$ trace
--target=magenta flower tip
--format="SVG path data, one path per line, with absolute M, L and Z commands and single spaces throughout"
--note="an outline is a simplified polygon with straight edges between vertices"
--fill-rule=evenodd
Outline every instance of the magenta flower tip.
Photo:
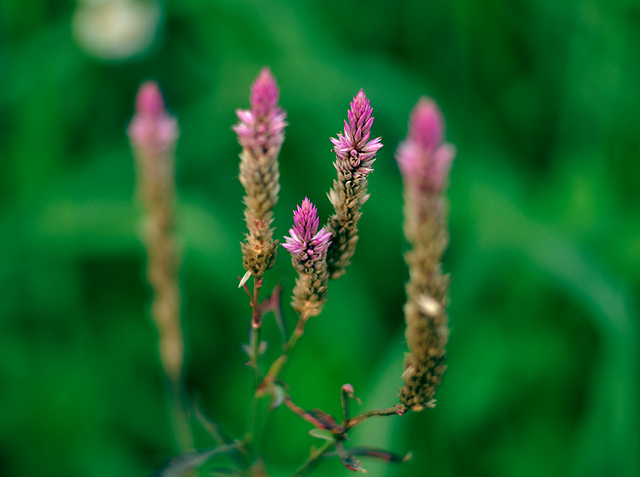
M 304 253 L 309 256 L 326 254 L 332 236 L 323 228 L 318 231 L 319 223 L 319 218 L 317 214 L 317 209 L 308 198 L 305 198 L 302 203 L 293 213 L 294 219 L 294 225 L 289 232 L 292 237 L 285 237 L 286 242 L 282 246 L 292 254 L 297 255 Z
M 164 101 L 158 84 L 154 81 L 147 81 L 141 85 L 138 91 L 135 102 L 136 113 L 141 116 L 146 116 L 159 117 L 163 115 L 165 111 Z
M 284 139 L 284 129 L 286 125 L 286 112 L 278 105 L 279 91 L 273 76 L 268 68 L 264 68 L 251 86 L 251 110 L 237 109 L 236 114 L 240 122 L 232 128 L 238 136 L 239 141 L 243 148 L 250 150 L 254 158 L 266 154 L 275 160 Z
M 370 139 L 374 119 L 372 115 L 373 111 L 369 100 L 361 89 L 350 104 L 350 108 L 347 114 L 347 119 L 344 123 L 344 132 L 338 134 L 338 138 L 331 138 L 338 161 L 336 167 L 348 170 L 357 171 L 359 175 L 365 176 L 372 171 L 371 165 L 375 159 L 376 152 L 382 147 L 381 138 Z
M 153 81 L 147 81 L 140 86 L 135 99 L 135 114 L 129 126 L 128 133 L 133 143 L 150 156 L 154 156 L 174 146 L 179 134 L 177 122 L 175 118 L 167 113 L 161 91 L 157 83 Z
M 425 191 L 439 192 L 444 188 L 455 153 L 455 148 L 451 145 L 443 142 L 444 123 L 441 112 L 433 100 L 422 97 L 412 111 L 410 118 L 407 138 L 397 147 L 396 158 L 406 183 Z
M 442 115 L 438 107 L 433 100 L 422 97 L 412 112 L 409 128 L 409 134 L 424 150 L 432 150 L 439 146 L 442 141 L 443 131 L 443 122 Z

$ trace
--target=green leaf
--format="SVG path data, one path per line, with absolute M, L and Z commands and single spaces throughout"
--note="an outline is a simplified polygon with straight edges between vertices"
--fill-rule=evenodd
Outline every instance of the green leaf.
M 335 437 L 334 433 L 333 433 L 327 429 L 314 428 L 309 431 L 309 434 L 314 437 L 330 441 L 335 441 Z

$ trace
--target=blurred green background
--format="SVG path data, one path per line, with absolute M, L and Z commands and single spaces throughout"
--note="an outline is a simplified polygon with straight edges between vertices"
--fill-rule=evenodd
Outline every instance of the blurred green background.
M 384 142 L 370 180 L 371 198 L 364 208 L 357 254 L 346 275 L 331 286 L 325 312 L 310 323 L 286 377 L 296 404 L 340 415 L 339 386 L 352 382 L 364 409 L 394 405 L 402 371 L 404 281 L 401 180 L 392 153 L 405 134 L 409 111 L 423 93 L 438 100 L 447 121 L 447 139 L 458 147 L 450 185 L 451 244 L 443 265 L 452 275 L 448 368 L 435 409 L 398 418 L 372 419 L 354 431 L 352 444 L 370 444 L 415 456 L 401 467 L 363 460 L 371 476 L 640 476 L 638 305 L 640 286 L 640 2 L 632 0 L 526 0 L 478 2 L 474 0 L 321 1 L 191 0 L 163 2 L 152 47 L 130 58 L 104 59 L 83 35 L 81 22 L 94 18 L 85 29 L 117 29 L 125 20 L 99 22 L 89 2 L 10 0 L 0 3 L 0 476 L 145 476 L 174 451 L 156 348 L 156 332 L 147 314 L 151 293 L 144 280 L 144 252 L 139 239 L 140 208 L 134 197 L 134 169 L 126 132 L 136 89 L 144 79 L 157 78 L 182 131 L 178 146 L 179 232 L 183 255 L 184 325 L 188 348 L 187 387 L 234 437 L 244 433 L 251 381 L 239 343 L 245 341 L 250 310 L 236 278 L 243 273 L 238 242 L 243 238 L 242 189 L 237 180 L 239 146 L 231 129 L 237 107 L 248 108 L 249 85 L 266 64 L 278 79 L 289 124 L 281 156 L 282 189 L 275 220 L 277 237 L 287 234 L 294 206 L 308 195 L 325 218 L 331 210 L 326 195 L 335 174 L 329 138 L 341 130 L 350 99 L 363 87 L 371 100 L 376 121 L 372 132 Z M 276 410 L 269 432 L 269 465 L 275 475 L 290 475 L 317 441 L 306 434 L 310 426 L 284 408 Z M 267 289 L 283 281 L 287 303 L 295 275 L 283 250 L 266 279 Z M 323 464 L 314 475 L 351 475 L 335 460 Z M 278 348 L 274 321 L 266 321 L 272 354 Z M 132 31 L 148 28 L 149 13 Z M 296 321 L 292 310 L 285 308 L 289 325 Z M 198 445 L 210 445 L 202 433 Z

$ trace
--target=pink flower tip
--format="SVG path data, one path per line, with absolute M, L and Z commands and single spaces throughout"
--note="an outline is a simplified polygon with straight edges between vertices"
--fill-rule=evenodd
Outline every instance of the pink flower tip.
M 382 147 L 381 138 L 370 140 L 371 130 L 374 120 L 372 107 L 364 92 L 360 90 L 350 104 L 350 108 L 347 113 L 348 120 L 344 122 L 344 133 L 338 133 L 338 138 L 331 138 L 338 161 L 335 166 L 342 170 L 350 170 L 359 177 L 365 177 L 373 170 L 372 166 L 377 152 Z
M 425 97 L 421 97 L 414 109 L 412 113 L 409 125 L 409 136 L 425 150 L 432 150 L 439 146 L 442 141 L 443 129 L 443 122 L 442 115 L 438 107 L 434 101 Z
M 261 71 L 251 88 L 251 110 L 254 115 L 259 117 L 266 115 L 276 108 L 279 98 L 279 90 L 275 80 L 269 68 L 265 67 Z
M 433 100 L 422 97 L 412 111 L 409 123 L 409 129 L 407 137 L 399 146 L 396 152 L 396 157 L 402 174 L 407 184 L 422 191 L 439 192 L 445 187 L 452 161 L 455 155 L 455 148 L 451 145 L 443 142 L 444 123 L 441 112 Z
M 319 256 L 326 255 L 327 249 L 331 240 L 331 233 L 327 232 L 323 228 L 318 231 L 319 222 L 319 218 L 317 214 L 317 209 L 308 198 L 305 198 L 302 203 L 294 212 L 294 225 L 289 232 L 291 236 L 285 238 L 286 243 L 282 246 L 291 253 L 296 255 L 304 253 L 309 256 Z
M 143 116 L 161 117 L 165 111 L 164 101 L 158 84 L 154 81 L 146 81 L 139 88 L 136 98 L 136 114 Z
M 278 105 L 279 91 L 273 76 L 268 68 L 264 68 L 251 86 L 250 110 L 237 109 L 236 113 L 240 122 L 231 128 L 236 132 L 239 141 L 242 147 L 248 149 L 253 157 L 258 157 L 265 154 L 275 160 L 284 139 L 284 129 L 286 125 L 286 112 Z
M 133 143 L 149 156 L 156 156 L 174 146 L 179 134 L 177 122 L 175 118 L 167 113 L 160 89 L 156 82 L 148 81 L 140 85 L 135 101 L 135 114 L 128 128 L 128 133 Z

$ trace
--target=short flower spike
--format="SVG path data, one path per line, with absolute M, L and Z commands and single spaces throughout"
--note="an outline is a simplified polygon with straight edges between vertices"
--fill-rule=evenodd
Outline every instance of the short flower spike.
M 306 197 L 294 213 L 294 225 L 289 232 L 291 237 L 285 237 L 286 243 L 282 246 L 291 253 L 293 266 L 297 270 L 299 275 L 294 288 L 292 306 L 305 320 L 312 316 L 317 316 L 320 312 L 323 304 L 326 299 L 328 276 L 326 261 L 327 251 L 331 241 L 331 234 L 323 228 L 318 231 L 319 221 L 316 207 Z

